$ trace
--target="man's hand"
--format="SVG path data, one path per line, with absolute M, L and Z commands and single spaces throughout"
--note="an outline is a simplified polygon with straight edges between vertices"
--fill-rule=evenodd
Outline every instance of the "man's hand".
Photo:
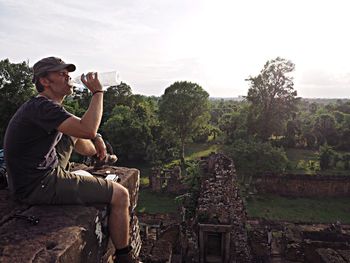
M 98 76 L 97 72 L 90 72 L 86 74 L 86 77 L 83 73 L 81 76 L 81 80 L 84 85 L 93 93 L 94 93 L 97 91 L 102 91 L 103 89 L 101 84 L 98 78 Z
M 106 156 L 107 153 L 106 146 L 102 137 L 96 137 L 93 141 L 96 150 L 96 154 L 99 159 L 99 160 L 103 160 Z

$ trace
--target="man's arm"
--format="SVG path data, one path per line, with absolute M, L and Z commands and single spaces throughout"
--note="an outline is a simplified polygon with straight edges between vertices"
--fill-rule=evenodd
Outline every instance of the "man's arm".
M 92 156 L 96 154 L 99 159 L 102 160 L 106 157 L 107 152 L 106 150 L 106 146 L 101 136 L 96 136 L 97 137 L 92 141 L 88 139 L 74 138 L 72 138 L 75 144 L 74 146 L 74 150 L 80 154 L 86 156 Z
M 59 125 L 57 129 L 61 132 L 68 135 L 78 138 L 91 139 L 95 138 L 97 131 L 101 121 L 103 108 L 103 97 L 102 86 L 97 78 L 97 74 L 88 73 L 86 77 L 86 81 L 82 76 L 82 81 L 87 88 L 94 94 L 90 102 L 88 109 L 85 113 L 81 119 L 79 117 L 75 116 L 70 117 L 64 121 Z
M 75 143 L 74 148 L 75 151 L 80 154 L 86 156 L 92 156 L 96 154 L 97 153 L 94 145 L 91 140 L 87 139 L 82 139 L 78 138 Z

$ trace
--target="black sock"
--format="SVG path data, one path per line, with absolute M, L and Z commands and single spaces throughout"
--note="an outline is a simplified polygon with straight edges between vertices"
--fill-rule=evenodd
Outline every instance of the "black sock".
M 119 255 L 128 254 L 132 249 L 132 248 L 129 244 L 128 246 L 120 249 L 116 249 L 115 254 L 115 255 Z

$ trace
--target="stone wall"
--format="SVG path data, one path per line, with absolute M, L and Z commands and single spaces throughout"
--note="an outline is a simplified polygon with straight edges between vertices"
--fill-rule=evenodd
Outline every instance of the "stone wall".
M 170 262 L 174 263 L 178 262 L 180 263 L 182 261 L 176 261 L 176 258 L 181 258 L 179 254 L 179 217 L 175 214 L 158 214 L 138 213 L 138 217 L 140 221 L 141 232 L 142 242 L 142 248 L 140 254 L 140 260 L 144 263 L 154 263 L 156 262 L 161 263 Z
M 11 199 L 7 190 L 0 190 L 0 262 L 5 263 L 22 262 L 20 263 L 35 262 L 85 263 L 108 262 L 112 262 L 111 260 L 114 249 L 112 244 L 108 237 L 107 222 L 108 217 L 107 206 L 78 206 L 74 205 L 54 206 L 32 206 L 16 203 Z M 139 170 L 120 167 L 104 167 L 100 170 L 96 171 L 88 169 L 91 173 L 102 176 L 108 173 L 116 173 L 121 179 L 121 184 L 128 188 L 131 202 L 130 213 L 132 214 L 130 231 L 131 237 L 131 242 L 134 247 L 134 256 L 137 257 L 141 247 L 141 242 L 137 217 L 133 215 L 137 202 L 139 186 Z M 34 217 L 39 219 L 39 224 L 33 224 L 29 221 Z
M 153 192 L 164 192 L 169 193 L 180 194 L 186 192 L 188 189 L 187 185 L 182 182 L 181 169 L 179 166 L 175 166 L 174 168 L 170 169 L 162 169 L 159 167 L 154 167 L 152 170 L 151 174 L 149 176 L 149 186 Z
M 189 219 L 183 223 L 182 236 L 182 243 L 184 259 L 187 262 L 251 262 L 251 257 L 248 244 L 247 232 L 245 228 L 246 214 L 242 199 L 240 198 L 235 170 L 232 160 L 221 154 L 212 154 L 207 158 L 202 160 L 200 164 L 201 168 L 201 177 L 200 192 L 194 218 Z
M 350 226 L 338 224 L 295 224 L 288 222 L 259 221 L 257 220 L 253 221 L 249 220 L 249 240 L 253 257 L 253 262 L 302 262 L 321 263 L 350 262 Z M 269 243 L 268 232 L 271 231 L 271 238 Z
M 254 177 L 253 183 L 258 193 L 270 193 L 287 196 L 302 197 L 343 197 L 350 196 L 350 176 L 335 176 L 313 175 L 308 175 L 288 174 L 284 175 L 265 174 Z

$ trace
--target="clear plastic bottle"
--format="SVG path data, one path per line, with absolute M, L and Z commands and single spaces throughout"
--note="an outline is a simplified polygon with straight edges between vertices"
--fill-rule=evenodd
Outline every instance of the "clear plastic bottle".
M 106 89 L 111 86 L 116 86 L 120 84 L 119 75 L 116 71 L 112 71 L 108 72 L 98 72 L 98 78 L 103 88 Z M 70 80 L 70 83 L 71 85 L 80 87 L 84 86 L 84 85 L 81 80 L 81 75 L 78 76 Z

